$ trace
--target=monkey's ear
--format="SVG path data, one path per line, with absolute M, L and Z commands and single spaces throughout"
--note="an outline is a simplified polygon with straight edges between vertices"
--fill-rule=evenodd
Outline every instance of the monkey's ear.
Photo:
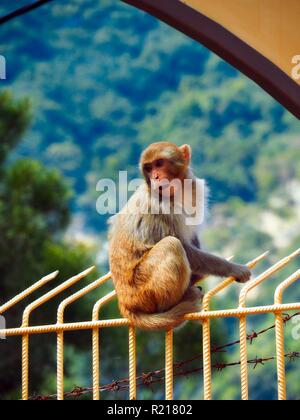
M 192 150 L 190 145 L 186 144 L 182 146 L 181 145 L 180 149 L 183 154 L 186 161 L 189 162 L 190 162 L 192 154 Z

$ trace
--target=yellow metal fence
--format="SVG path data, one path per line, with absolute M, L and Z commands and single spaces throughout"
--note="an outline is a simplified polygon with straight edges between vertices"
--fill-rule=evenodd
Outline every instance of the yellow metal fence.
M 67 307 L 87 294 L 100 287 L 111 278 L 110 273 L 92 283 L 66 299 L 60 304 L 57 313 L 57 323 L 52 325 L 30 326 L 30 317 L 35 310 L 87 276 L 93 271 L 94 266 L 77 275 L 71 278 L 33 302 L 24 310 L 22 325 L 18 328 L 0 330 L 0 336 L 22 336 L 22 400 L 29 400 L 29 343 L 31 335 L 54 333 L 57 337 L 57 400 L 63 400 L 65 395 L 64 386 L 64 333 L 68 331 L 90 330 L 92 334 L 92 364 L 93 386 L 93 400 L 100 400 L 100 347 L 99 332 L 102 328 L 128 326 L 129 330 L 129 398 L 134 401 L 137 397 L 136 344 L 136 333 L 134 328 L 127 319 L 100 320 L 101 309 L 117 296 L 115 290 L 99 300 L 94 307 L 91 321 L 71 323 L 65 323 L 64 316 Z M 211 319 L 234 317 L 239 319 L 240 332 L 241 395 L 243 400 L 249 400 L 248 371 L 247 342 L 249 338 L 247 334 L 247 316 L 268 313 L 274 314 L 276 322 L 275 326 L 278 386 L 278 399 L 283 401 L 287 399 L 284 341 L 284 324 L 283 313 L 295 310 L 300 310 L 300 302 L 295 303 L 283 304 L 283 295 L 287 288 L 300 279 L 300 269 L 281 283 L 276 290 L 273 305 L 253 307 L 247 307 L 246 303 L 249 292 L 286 266 L 297 256 L 300 255 L 300 248 L 298 250 L 280 261 L 244 286 L 239 296 L 239 307 L 235 309 L 211 311 L 210 307 L 212 298 L 235 282 L 233 278 L 228 278 L 221 282 L 204 296 L 203 308 L 201 312 L 186 315 L 185 320 L 202 322 L 203 334 L 203 359 L 204 399 L 209 400 L 213 399 L 212 381 Z M 166 331 L 165 342 L 165 392 L 166 400 L 172 400 L 174 383 L 173 336 L 173 331 Z M 54 272 L 37 282 L 31 287 L 0 307 L 0 315 L 5 313 L 18 303 L 57 277 L 58 272 Z M 249 262 L 248 267 L 253 268 L 266 257 L 266 253 Z

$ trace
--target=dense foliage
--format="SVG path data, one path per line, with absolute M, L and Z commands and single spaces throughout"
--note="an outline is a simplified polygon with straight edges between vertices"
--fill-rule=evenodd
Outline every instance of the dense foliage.
M 3 272 L 4 296 L 10 295 L 42 271 L 55 267 L 56 259 L 48 257 L 59 252 L 49 239 L 66 228 L 69 215 L 67 209 L 68 192 L 59 175 L 50 168 L 59 169 L 77 193 L 72 198 L 73 223 L 84 235 L 88 232 L 106 234 L 105 217 L 98 216 L 95 209 L 96 183 L 101 177 L 118 179 L 118 170 L 128 170 L 130 179 L 137 175 L 137 163 L 140 151 L 153 140 L 165 139 L 193 145 L 193 165 L 196 174 L 207 179 L 211 191 L 210 229 L 205 232 L 205 246 L 226 256 L 232 255 L 245 262 L 266 249 L 272 249 L 271 262 L 299 247 L 300 123 L 252 82 L 204 48 L 154 19 L 116 0 L 74 0 L 73 2 L 56 2 L 1 28 L 0 53 L 7 56 L 8 80 L 0 85 L 12 89 L 15 95 L 29 97 L 34 118 L 23 140 L 10 157 L 1 185 L 0 217 L 8 221 L 3 228 L 10 243 L 2 252 L 6 270 Z M 17 143 L 28 124 L 30 108 L 28 101 L 12 102 L 7 94 L 0 96 L 0 164 Z M 107 365 L 105 379 L 115 379 L 113 375 L 126 374 L 126 334 L 103 336 L 112 360 Z M 40 256 L 44 248 L 40 244 L 48 245 L 46 259 L 34 258 L 39 268 L 16 273 L 9 267 L 16 247 L 28 245 L 22 258 L 33 263 L 33 255 Z M 238 398 L 238 371 L 219 374 L 216 385 L 219 397 Z M 269 388 L 270 382 L 275 384 L 274 368 L 252 378 L 256 398 L 275 398 L 274 388 Z M 78 360 L 68 382 L 73 386 L 76 377 L 82 384 L 89 383 L 88 361 L 86 352 L 75 356 L 71 347 L 67 357 Z M 180 333 L 186 344 L 178 350 L 178 357 L 188 357 L 200 347 L 200 337 L 194 327 L 188 341 L 189 330 Z M 141 337 L 141 346 L 147 346 L 149 356 L 142 359 L 141 370 L 163 360 L 156 357 L 163 349 Z M 194 381 L 178 383 L 177 396 L 199 398 L 199 390 Z M 274 288 L 282 276 L 256 296 L 255 303 L 272 302 Z M 290 397 L 299 399 L 300 383 L 292 378 L 297 378 L 297 366 L 288 373 L 293 385 Z M 253 347 L 253 351 L 274 354 L 273 337 L 262 346 Z M 237 332 L 230 321 L 217 341 L 229 338 Z M 236 306 L 236 290 L 226 296 L 221 306 Z M 10 2 L 1 2 L 0 14 L 11 9 Z M 40 160 L 49 169 L 27 159 L 20 162 L 19 157 Z M 289 297 L 295 300 L 300 298 L 299 286 Z M 298 347 L 289 334 L 288 345 L 291 350 Z M 52 388 L 51 375 L 47 377 L 45 389 Z M 248 327 L 264 326 L 265 319 Z M 22 219 L 22 237 L 17 230 Z M 61 257 L 61 267 L 66 261 Z M 288 274 L 296 264 L 284 273 Z

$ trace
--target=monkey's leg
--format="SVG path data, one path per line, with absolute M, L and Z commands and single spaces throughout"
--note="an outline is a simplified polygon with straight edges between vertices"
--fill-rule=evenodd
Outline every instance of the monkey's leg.
M 143 259 L 137 267 L 135 271 L 135 282 L 139 288 L 139 293 L 143 301 L 141 302 L 144 312 L 146 307 L 149 313 L 160 312 L 166 311 L 181 301 L 190 284 L 191 271 L 187 257 L 181 242 L 176 237 L 166 237 L 156 244 Z
M 236 278 L 238 282 L 239 281 L 243 283 L 248 281 L 251 276 L 251 271 L 245 266 L 233 263 L 221 258 L 198 249 L 191 245 L 184 245 L 184 247 L 193 275 L 197 274 L 201 277 L 207 275 L 214 275 L 222 277 L 227 277 L 231 276 Z

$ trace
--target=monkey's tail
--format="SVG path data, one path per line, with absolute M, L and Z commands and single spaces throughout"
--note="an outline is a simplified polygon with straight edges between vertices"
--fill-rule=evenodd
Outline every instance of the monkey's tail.
M 182 319 L 184 315 L 201 310 L 201 306 L 203 295 L 201 291 L 196 287 L 190 287 L 185 294 L 181 302 L 169 310 L 163 313 L 152 314 L 136 313 L 128 313 L 127 316 L 134 325 L 141 329 L 146 330 L 167 330 L 179 327 L 179 326 L 186 321 Z

